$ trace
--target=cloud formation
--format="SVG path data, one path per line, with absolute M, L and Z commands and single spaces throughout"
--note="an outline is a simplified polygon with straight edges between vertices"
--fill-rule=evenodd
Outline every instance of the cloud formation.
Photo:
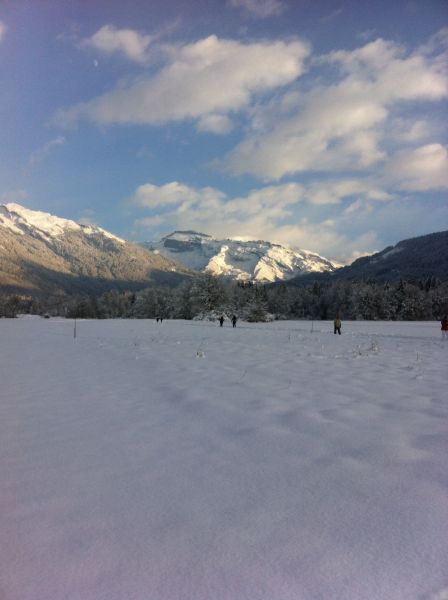
M 90 47 L 95 49 L 104 54 L 112 54 L 119 53 L 123 54 L 130 60 L 139 63 L 145 63 L 147 59 L 146 51 L 151 42 L 151 36 L 142 34 L 130 29 L 118 29 L 111 25 L 105 25 L 89 38 L 84 40 L 80 44 L 81 47 Z
M 396 154 L 385 168 L 385 178 L 394 186 L 401 190 L 416 192 L 422 192 L 430 190 L 435 190 L 448 189 L 448 149 L 439 143 L 434 143 L 421 146 L 415 149 L 401 151 Z
M 198 123 L 197 128 L 199 132 L 207 132 L 217 134 L 226 134 L 233 130 L 233 125 L 231 119 L 227 115 L 213 114 L 207 114 L 199 119 Z
M 159 186 L 149 183 L 144 184 L 138 187 L 134 195 L 128 200 L 128 204 L 149 209 L 174 205 L 182 212 L 186 209 L 194 206 L 203 207 L 212 203 L 219 205 L 226 195 L 211 187 L 196 189 L 184 184 L 175 181 Z
M 199 229 L 216 236 L 249 237 L 292 244 L 343 259 L 380 248 L 373 224 L 381 228 L 393 212 L 388 207 L 398 205 L 404 197 L 448 188 L 448 155 L 438 112 L 427 110 L 448 97 L 447 59 L 448 45 L 442 31 L 413 51 L 397 43 L 379 38 L 351 50 L 335 50 L 322 56 L 311 56 L 310 46 L 299 39 L 248 41 L 219 38 L 215 35 L 181 45 L 156 45 L 156 38 L 106 25 L 84 43 L 104 53 L 122 53 L 142 67 L 140 76 L 120 81 L 115 88 L 102 95 L 58 112 L 56 121 L 66 126 L 84 119 L 99 124 L 145 125 L 158 126 L 172 122 L 193 124 L 200 134 L 228 135 L 236 144 L 225 156 L 210 163 L 232 176 L 248 176 L 265 183 L 240 196 L 231 196 L 213 187 L 193 187 L 175 180 L 160 186 L 150 183 L 139 186 L 127 203 L 143 214 L 135 224 L 144 233 L 175 229 Z M 234 6 L 270 11 L 280 10 L 280 3 L 232 0 Z M 148 50 L 162 50 L 163 63 L 148 70 Z M 352 243 L 347 237 L 354 230 Z
M 258 18 L 266 18 L 282 14 L 286 9 L 285 3 L 280 0 L 229 0 L 229 5 L 235 8 L 243 8 L 252 15 Z
M 232 112 L 240 111 L 249 105 L 254 96 L 274 90 L 295 81 L 302 73 L 304 60 L 309 53 L 309 45 L 298 40 L 244 44 L 238 41 L 221 39 L 214 35 L 196 42 L 171 49 L 169 63 L 153 76 L 145 75 L 136 79 L 126 87 L 120 87 L 92 100 L 58 112 L 55 120 L 61 125 L 69 125 L 84 117 L 100 124 L 143 124 L 158 125 L 171 121 L 198 119 L 200 128 L 221 133 L 230 127 L 224 116 Z
M 314 65 L 335 68 L 335 81 L 328 85 L 316 84 L 308 91 L 300 95 L 292 94 L 288 104 L 288 111 L 276 113 L 275 118 L 270 117 L 271 108 L 263 115 L 263 107 L 258 109 L 252 132 L 232 150 L 223 162 L 226 170 L 233 175 L 250 174 L 262 180 L 276 180 L 288 175 L 306 171 L 328 171 L 364 169 L 381 162 L 387 155 L 381 144 L 392 111 L 405 102 L 424 102 L 440 100 L 448 96 L 448 82 L 438 56 L 431 58 L 422 54 L 406 54 L 404 49 L 399 45 L 379 39 L 353 51 L 335 51 L 319 59 Z
M 246 196 L 231 198 L 221 191 L 213 187 L 196 188 L 175 181 L 159 186 L 149 183 L 139 186 L 133 196 L 127 200 L 127 205 L 146 210 L 152 214 L 140 218 L 135 221 L 136 234 L 147 239 L 153 239 L 161 230 L 186 229 L 200 230 L 218 237 L 236 237 L 250 239 L 263 239 L 325 253 L 332 258 L 343 259 L 378 247 L 376 236 L 371 232 L 360 234 L 350 242 L 344 231 L 353 211 L 366 207 L 366 203 L 381 204 L 393 197 L 370 181 L 336 180 L 323 183 L 318 181 L 305 185 L 293 182 L 250 190 Z M 352 210 L 339 210 L 334 219 L 309 219 L 306 215 L 313 206 L 341 204 L 345 202 Z
M 32 153 L 29 158 L 27 165 L 25 169 L 25 174 L 29 175 L 31 171 L 35 166 L 44 161 L 52 149 L 57 146 L 64 145 L 66 142 L 66 138 L 63 136 L 59 136 L 47 142 L 39 148 Z
M 385 201 L 393 199 L 392 195 L 384 190 L 368 177 L 363 179 L 344 179 L 322 182 L 320 181 L 309 184 L 306 195 L 307 201 L 315 205 L 338 204 L 345 199 L 356 198 L 358 202 L 363 201 L 364 203 L 368 201 Z

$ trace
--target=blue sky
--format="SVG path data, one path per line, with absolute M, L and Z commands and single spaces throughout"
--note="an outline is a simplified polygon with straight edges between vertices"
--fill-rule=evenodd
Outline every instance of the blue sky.
M 448 228 L 447 72 L 448 58 L 448 5 L 446 0 L 403 1 L 235 0 L 95 0 L 0 0 L 0 202 L 13 202 L 75 220 L 94 223 L 130 240 L 151 240 L 177 229 L 194 229 L 217 236 L 263 239 L 310 249 L 331 258 L 348 261 L 360 254 L 374 251 L 405 238 Z

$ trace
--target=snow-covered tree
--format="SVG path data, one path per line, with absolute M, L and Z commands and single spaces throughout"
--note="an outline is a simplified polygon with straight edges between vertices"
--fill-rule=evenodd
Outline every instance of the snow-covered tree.
M 202 313 L 210 313 L 214 311 L 224 311 L 228 304 L 228 296 L 226 287 L 222 279 L 208 273 L 194 281 L 191 287 L 190 296 L 192 311 L 195 315 Z

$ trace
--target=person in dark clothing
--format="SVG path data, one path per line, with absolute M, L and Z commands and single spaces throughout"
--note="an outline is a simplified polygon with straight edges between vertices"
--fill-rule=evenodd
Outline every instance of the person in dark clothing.
M 342 324 L 339 315 L 339 313 L 334 320 L 334 334 L 339 333 L 337 334 L 341 335 L 341 326 Z
M 221 316 L 219 319 L 220 327 L 224 326 L 223 325 L 224 320 L 224 316 Z
M 236 315 L 233 315 L 232 318 L 232 325 L 234 329 L 236 327 L 237 319 Z
M 446 314 L 442 319 L 441 322 L 442 340 L 447 340 L 448 338 L 448 318 Z

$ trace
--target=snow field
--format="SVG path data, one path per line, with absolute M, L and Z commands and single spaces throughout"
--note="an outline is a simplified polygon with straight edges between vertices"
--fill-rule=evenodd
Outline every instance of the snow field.
M 0 599 L 5 600 L 277 600 L 442 599 L 448 593 L 448 413 L 445 395 L 448 345 L 441 342 L 438 323 L 397 323 L 343 322 L 343 336 L 334 336 L 331 322 L 311 322 L 238 323 L 237 329 L 204 322 L 164 321 L 78 321 L 75 340 L 72 320 L 24 318 L 0 321 Z

